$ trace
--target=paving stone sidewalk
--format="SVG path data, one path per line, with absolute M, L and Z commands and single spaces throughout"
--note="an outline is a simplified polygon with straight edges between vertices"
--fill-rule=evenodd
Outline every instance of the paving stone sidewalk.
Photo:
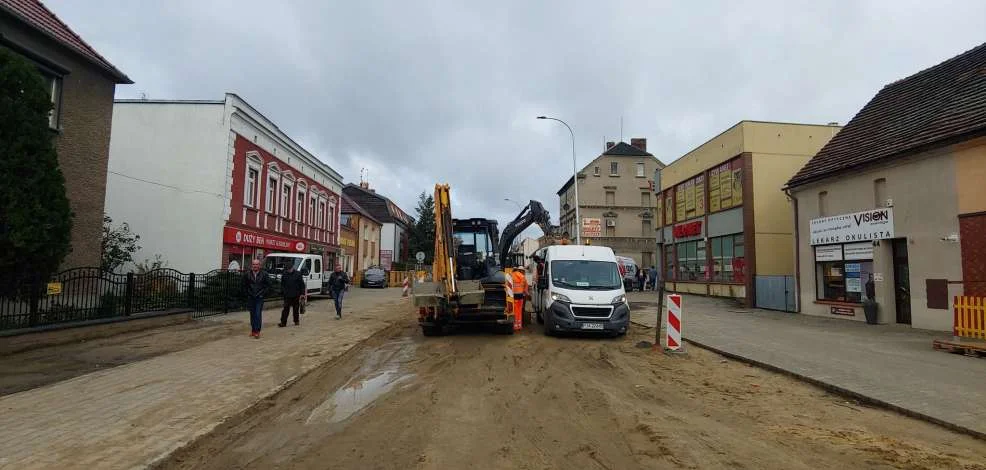
M 369 290 L 354 289 L 348 298 L 343 320 L 335 320 L 331 300 L 312 303 L 303 318 L 301 327 L 276 328 L 279 312 L 266 311 L 262 339 L 249 338 L 248 316 L 244 313 L 236 314 L 244 324 L 243 336 L 227 338 L 182 351 L 74 378 L 66 381 L 0 398 L 0 469 L 120 469 L 145 468 L 288 384 L 308 371 L 331 360 L 409 313 L 406 301 L 400 298 L 400 289 Z
M 744 309 L 722 300 L 698 296 L 684 296 L 682 334 L 685 339 L 859 394 L 904 410 L 986 436 L 986 360 L 932 350 L 932 339 L 950 337 L 948 333 L 919 330 L 897 325 L 867 325 L 860 322 L 754 309 Z M 652 327 L 656 324 L 656 306 L 646 305 L 633 311 L 633 322 Z M 630 302 L 657 302 L 656 293 L 646 292 L 631 294 Z

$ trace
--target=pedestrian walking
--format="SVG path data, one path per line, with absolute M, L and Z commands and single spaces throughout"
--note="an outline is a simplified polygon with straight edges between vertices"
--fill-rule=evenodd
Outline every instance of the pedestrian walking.
M 285 265 L 281 277 L 281 284 L 283 300 L 283 307 L 278 327 L 285 327 L 288 319 L 289 309 L 293 311 L 293 317 L 294 325 L 300 325 L 300 308 L 301 298 L 306 292 L 306 285 L 303 277 L 301 273 L 294 269 L 294 263 L 290 259 Z
M 651 265 L 648 272 L 650 279 L 651 290 L 656 291 L 657 289 L 657 271 L 654 265 Z
M 637 270 L 636 276 L 637 280 L 637 285 L 639 290 L 643 292 L 646 281 L 646 275 L 643 268 Z
M 259 259 L 254 259 L 251 264 L 251 269 L 243 277 L 243 289 L 247 298 L 249 313 L 250 311 L 251 336 L 259 340 L 262 324 L 262 314 L 264 299 L 270 287 L 270 278 L 266 271 L 261 270 L 261 264 Z
M 351 280 L 346 272 L 343 271 L 341 265 L 337 264 L 334 271 L 330 276 L 328 283 L 333 296 L 333 298 L 338 319 L 342 319 L 342 310 L 344 293 L 348 291 Z

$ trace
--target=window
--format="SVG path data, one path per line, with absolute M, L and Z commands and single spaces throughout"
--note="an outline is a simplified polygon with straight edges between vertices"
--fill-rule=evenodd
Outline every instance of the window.
M 335 231 L 335 214 L 336 210 L 335 206 L 329 206 L 327 216 L 327 226 L 330 231 Z
M 350 221 L 351 217 L 349 214 L 341 214 L 340 217 L 340 224 L 344 226 L 349 226 Z
M 822 191 L 818 193 L 818 213 L 819 217 L 823 217 L 828 215 L 827 210 L 827 195 L 828 195 L 827 191 Z
M 651 205 L 651 194 L 648 192 L 641 192 L 641 206 L 646 207 L 650 207 Z
M 325 220 L 325 212 L 326 206 L 324 201 L 319 201 L 318 206 L 317 225 L 322 228 L 326 227 Z
M 665 263 L 665 279 L 669 280 L 674 278 L 674 259 L 675 249 L 674 245 L 665 245 L 665 255 L 664 259 Z
M 684 281 L 701 281 L 706 280 L 707 265 L 706 260 L 706 250 L 704 241 L 695 241 L 691 242 L 685 242 L 676 244 L 677 249 L 678 267 L 678 275 L 675 280 Z
M 701 216 L 705 214 L 705 179 L 704 175 L 698 175 L 677 185 L 674 192 L 675 196 L 675 207 L 676 221 L 678 222 Z
M 607 206 L 615 206 L 615 191 L 606 191 L 605 194 L 605 201 Z
M 266 205 L 266 211 L 272 214 L 276 213 L 277 193 L 278 181 L 277 176 L 271 175 L 268 180 L 267 190 Z
M 310 225 L 314 225 L 314 219 L 316 204 L 316 198 L 313 194 L 309 200 L 308 211 L 306 220 L 306 224 Z
M 645 167 L 644 163 L 640 162 L 639 162 L 637 163 L 636 164 L 636 177 L 645 177 Z
M 885 207 L 888 197 L 887 198 L 886 182 L 886 178 L 880 178 L 875 180 L 874 181 L 874 207 L 876 208 Z
M 258 203 L 257 201 L 258 191 L 259 170 L 250 166 L 247 172 L 247 178 L 245 192 L 245 205 L 249 207 L 256 208 Z
M 615 220 L 609 219 L 606 220 L 605 235 L 607 237 L 614 237 L 616 236 L 615 229 Z
M 712 280 L 716 282 L 744 282 L 745 254 L 744 238 L 742 234 L 712 238 L 710 241 L 712 253 Z
M 62 82 L 62 78 L 46 71 L 42 69 L 41 74 L 45 82 L 46 90 L 48 91 L 52 104 L 52 108 L 49 112 L 49 128 L 59 130 L 60 120 L 60 109 Z
M 303 207 L 305 196 L 305 191 L 302 189 L 298 189 L 295 205 L 295 220 L 298 222 L 302 222 L 303 218 Z
M 304 274 L 304 272 L 311 273 L 312 264 L 312 260 L 310 259 L 306 259 L 300 269 Z
M 820 300 L 859 303 L 873 296 L 875 288 L 873 281 L 872 242 L 867 241 L 859 243 L 815 246 L 816 282 L 816 299 Z
M 317 273 L 321 273 L 322 269 L 321 264 L 321 260 L 316 258 L 314 261 L 314 272 Z
M 646 238 L 653 237 L 654 233 L 652 229 L 652 225 L 651 220 L 642 220 L 641 232 L 641 236 Z
M 600 168 L 599 166 L 595 166 L 594 169 L 594 176 L 600 176 Z
M 291 204 L 291 191 L 292 189 L 290 185 L 286 184 L 283 187 L 281 204 L 280 207 L 280 215 L 286 218 L 290 218 Z
M 613 176 L 617 176 L 618 174 L 618 162 L 611 162 L 610 165 L 610 175 Z

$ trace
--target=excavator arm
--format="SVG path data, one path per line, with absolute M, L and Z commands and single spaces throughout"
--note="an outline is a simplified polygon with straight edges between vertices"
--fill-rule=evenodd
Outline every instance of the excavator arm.
M 455 248 L 453 233 L 453 224 L 450 207 L 449 184 L 436 184 L 434 197 L 435 205 L 434 213 L 435 221 L 435 250 L 433 266 L 433 282 L 441 284 L 446 298 L 452 298 L 456 293 L 456 284 L 455 275 L 456 271 Z
M 539 201 L 531 200 L 518 216 L 506 226 L 501 234 L 497 251 L 499 254 L 499 259 L 502 266 L 507 268 L 510 247 L 517 236 L 532 224 L 537 224 L 544 234 L 549 236 L 553 236 L 555 229 L 550 223 L 550 214 Z

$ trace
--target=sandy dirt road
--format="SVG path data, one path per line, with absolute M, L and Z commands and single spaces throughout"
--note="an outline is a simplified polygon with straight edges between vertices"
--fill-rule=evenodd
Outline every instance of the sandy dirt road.
M 173 456 L 161 469 L 259 469 L 639 469 L 662 468 L 760 469 L 881 468 L 986 470 L 986 443 L 924 422 L 855 404 L 784 376 L 754 368 L 693 347 L 684 356 L 671 356 L 634 346 L 654 332 L 639 328 L 623 339 L 547 338 L 535 326 L 509 337 L 477 332 L 425 339 L 409 318 L 309 375 L 279 395 Z

